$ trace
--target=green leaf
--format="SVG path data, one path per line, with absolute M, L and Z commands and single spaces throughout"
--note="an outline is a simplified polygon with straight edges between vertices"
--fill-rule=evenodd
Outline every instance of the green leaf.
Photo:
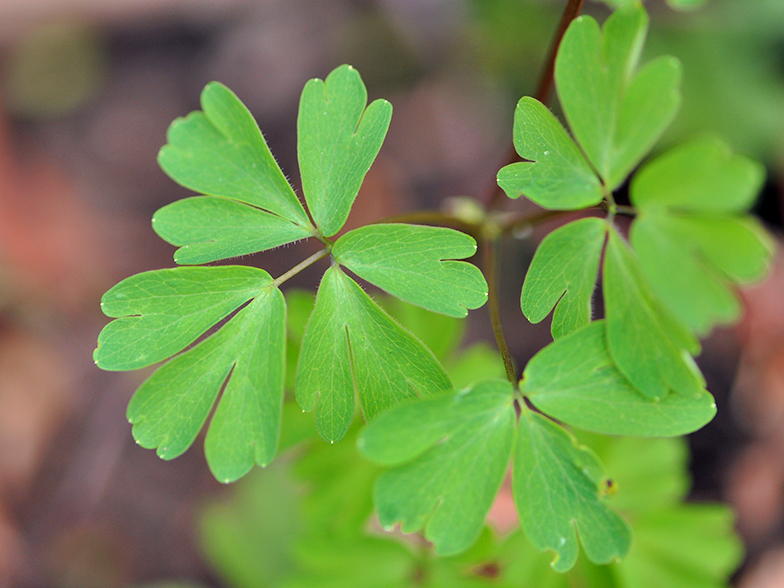
M 484 521 L 504 478 L 512 451 L 515 414 L 511 384 L 502 380 L 492 380 L 448 396 L 405 404 L 387 411 L 367 427 L 358 440 L 358 447 L 363 454 L 377 463 L 394 467 L 381 475 L 377 482 L 374 497 L 380 523 L 386 527 L 400 521 L 404 532 L 413 532 L 425 528 L 425 537 L 435 544 L 437 553 L 447 555 L 466 550 L 480 534 Z
M 539 323 L 555 308 L 551 329 L 554 340 L 589 323 L 591 319 L 591 299 L 596 283 L 602 251 L 607 231 L 607 224 L 600 218 L 585 218 L 563 226 L 547 235 L 540 244 L 528 269 L 521 295 L 521 309 L 531 323 Z
M 316 410 L 316 427 L 325 440 L 336 441 L 343 437 L 353 419 L 355 391 L 358 391 L 365 419 L 371 420 L 380 412 L 407 398 L 432 396 L 450 389 L 452 384 L 432 353 L 377 306 L 363 290 L 337 266 L 332 266 L 325 274 L 318 291 L 315 308 L 308 323 L 302 344 L 297 372 L 296 399 L 301 408 L 306 411 Z
M 152 227 L 160 237 L 179 248 L 174 255 L 174 260 L 180 264 L 201 264 L 223 259 L 259 252 L 312 236 L 312 232 L 306 228 L 274 214 L 229 199 L 213 197 L 193 197 L 177 201 L 158 210 L 152 218 Z
M 716 323 L 731 323 L 741 314 L 741 305 L 733 290 L 732 284 L 743 284 L 761 279 L 768 271 L 774 247 L 770 238 L 756 220 L 749 216 L 685 216 L 656 212 L 640 213 L 633 224 L 630 237 L 642 269 L 654 292 L 676 318 L 700 334 L 707 334 Z
M 313 78 L 304 87 L 300 103 L 298 121 L 298 155 L 304 194 L 314 220 L 324 236 L 329 237 L 337 233 L 344 224 L 364 178 L 383 143 L 392 114 L 392 106 L 386 100 L 376 100 L 366 107 L 367 92 L 358 72 L 347 64 L 330 72 L 325 81 Z
M 307 215 L 272 155 L 252 115 L 232 91 L 219 83 L 213 82 L 206 86 L 201 95 L 202 111 L 197 111 L 174 121 L 167 132 L 168 144 L 161 149 L 158 158 L 159 166 L 176 182 L 195 191 L 212 196 L 221 196 L 249 204 L 268 211 L 303 227 L 311 227 Z
M 589 560 L 595 563 L 605 564 L 624 556 L 629 548 L 631 537 L 629 526 L 623 519 L 604 504 L 601 493 L 606 481 L 600 461 L 589 449 L 577 445 L 576 440 L 562 428 L 539 414 L 524 408 L 519 421 L 513 473 L 513 495 L 522 526 L 528 538 L 537 549 L 553 551 L 557 554 L 551 565 L 557 572 L 566 572 L 574 566 L 579 552 L 578 537 Z
M 772 240 L 752 217 L 742 214 L 752 203 L 764 178 L 764 169 L 757 163 L 744 157 L 733 155 L 725 144 L 717 139 L 709 138 L 693 141 L 669 151 L 643 168 L 632 181 L 631 199 L 640 212 L 632 227 L 630 237 L 642 269 L 652 288 L 673 315 L 700 334 L 706 334 L 717 323 L 732 322 L 740 313 L 741 307 L 731 285 L 748 283 L 762 278 L 768 271 L 773 249 Z
M 667 509 L 680 504 L 687 494 L 691 484 L 688 470 L 689 454 L 688 445 L 684 437 L 673 437 L 656 439 L 606 436 L 577 431 L 576 435 L 579 441 L 594 450 L 611 474 L 615 492 L 612 497 L 613 507 L 619 511 L 629 513 L 632 518 L 638 513 L 646 511 Z
M 633 205 L 642 210 L 652 210 L 656 208 L 665 208 L 681 212 L 724 213 L 744 213 L 753 203 L 765 179 L 765 168 L 756 161 L 732 153 L 729 147 L 721 140 L 714 137 L 693 140 L 670 150 L 646 164 L 633 178 L 630 189 L 630 198 Z
M 643 395 L 650 399 L 662 399 L 672 391 L 691 397 L 699 394 L 705 384 L 689 354 L 699 351 L 699 344 L 692 334 L 669 313 L 653 295 L 641 273 L 636 257 L 620 235 L 613 229 L 609 236 L 604 262 L 603 287 L 606 312 L 607 345 L 616 366 Z
M 133 435 L 139 445 L 146 448 L 157 448 L 158 455 L 165 459 L 172 459 L 183 453 L 192 443 L 205 421 L 224 383 L 225 388 L 210 425 L 205 442 L 205 452 L 210 469 L 219 481 L 227 483 L 238 479 L 250 470 L 254 462 L 264 466 L 271 461 L 277 449 L 283 400 L 283 390 L 285 367 L 285 300 L 277 288 L 268 287 L 224 325 L 219 331 L 165 364 L 143 383 L 129 403 L 127 417 L 133 425 Z
M 523 390 L 537 409 L 569 425 L 591 431 L 608 434 L 638 436 L 674 436 L 687 434 L 700 428 L 710 421 L 717 411 L 711 394 L 701 389 L 693 393 L 672 393 L 659 400 L 653 400 L 642 395 L 616 368 L 607 350 L 604 320 L 600 320 L 574 332 L 541 350 L 526 366 L 523 379 Z
M 498 378 L 502 379 L 506 377 L 506 373 L 503 361 L 497 349 L 493 348 L 485 342 L 481 341 L 460 352 L 448 357 L 443 364 L 456 390 L 460 390 L 481 380 Z
M 661 57 L 650 62 L 636 72 L 648 25 L 648 19 L 642 4 L 635 2 L 621 7 L 608 18 L 602 30 L 593 18 L 583 15 L 572 22 L 561 43 L 555 65 L 555 79 L 559 98 L 573 134 L 610 191 L 616 189 L 650 149 L 675 115 L 680 103 L 680 65 L 673 57 Z
M 617 565 L 616 575 L 621 586 L 639 588 L 657 588 L 663 586 L 675 588 L 726 588 L 729 576 L 743 559 L 743 545 L 733 533 L 734 516 L 731 510 L 724 505 L 691 504 L 661 510 L 642 513 L 635 516 L 635 541 L 627 557 Z
M 498 174 L 498 184 L 511 199 L 524 195 L 537 204 L 548 209 L 564 210 L 579 209 L 598 204 L 604 196 L 600 181 L 577 146 L 557 119 L 543 104 L 530 97 L 523 97 L 519 102 L 515 111 L 514 130 L 514 145 L 519 156 L 528 161 L 510 164 L 500 170 Z
M 240 266 L 165 269 L 141 273 L 127 278 L 106 292 L 102 298 L 101 308 L 108 317 L 123 317 L 108 324 L 100 333 L 94 358 L 98 366 L 107 370 L 133 370 L 159 362 L 181 351 L 216 323 L 270 286 L 272 279 L 265 270 Z
M 472 237 L 448 228 L 421 226 L 402 224 L 382 224 L 361 227 L 342 236 L 334 245 L 332 253 L 336 261 L 369 282 L 403 300 L 432 311 L 456 317 L 465 317 L 468 309 L 480 308 L 487 300 L 487 284 L 480 270 L 470 263 L 452 260 L 470 257 L 476 253 L 476 242 Z
M 213 499 L 200 513 L 199 522 L 202 549 L 213 568 L 231 588 L 254 588 L 260 585 L 273 585 L 296 570 L 296 563 L 292 554 L 298 535 L 302 532 L 301 507 L 303 491 L 299 484 L 294 481 L 284 462 L 277 461 L 268 468 L 256 470 L 234 487 L 230 496 L 217 500 Z

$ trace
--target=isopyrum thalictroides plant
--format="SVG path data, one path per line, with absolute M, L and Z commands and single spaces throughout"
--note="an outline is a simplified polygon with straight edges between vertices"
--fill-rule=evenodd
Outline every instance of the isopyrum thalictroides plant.
M 700 138 L 643 162 L 679 108 L 679 61 L 666 56 L 639 64 L 649 19 L 640 3 L 630 2 L 615 11 L 601 28 L 592 17 L 575 18 L 562 38 L 554 67 L 555 88 L 569 129 L 539 100 L 523 96 L 515 111 L 513 139 L 520 160 L 499 170 L 497 183 L 510 199 L 524 196 L 548 211 L 593 211 L 552 231 L 540 242 L 521 291 L 521 310 L 532 323 L 552 315 L 552 341 L 525 366 L 520 380 L 506 352 L 493 294 L 497 272 L 491 251 L 487 276 L 466 259 L 477 253 L 477 238 L 490 248 L 522 221 L 452 218 L 466 230 L 401 223 L 370 224 L 338 236 L 390 124 L 392 106 L 382 99 L 369 103 L 359 72 L 346 65 L 306 84 L 298 107 L 298 154 L 304 204 L 286 180 L 249 111 L 227 87 L 213 81 L 201 94 L 202 109 L 172 123 L 158 163 L 173 180 L 199 194 L 161 208 L 152 219 L 156 233 L 176 247 L 175 268 L 146 272 L 127 278 L 103 295 L 102 310 L 113 319 L 101 332 L 94 360 L 104 370 L 133 370 L 165 361 L 139 388 L 127 408 L 136 441 L 169 460 L 185 452 L 212 414 L 205 440 L 206 459 L 217 480 L 229 483 L 274 460 L 289 403 L 315 415 L 315 431 L 331 444 L 348 436 L 367 460 L 382 467 L 372 492 L 380 527 L 422 533 L 444 557 L 466 552 L 483 533 L 486 516 L 511 466 L 511 491 L 525 538 L 542 556 L 528 547 L 518 532 L 479 557 L 509 564 L 493 577 L 510 585 L 548 561 L 556 572 L 580 574 L 595 586 L 678 586 L 660 579 L 697 577 L 703 586 L 721 585 L 739 553 L 726 509 L 682 506 L 685 484 L 645 487 L 638 460 L 663 480 L 684 480 L 682 446 L 673 442 L 602 437 L 677 437 L 710 422 L 717 408 L 692 357 L 700 352 L 699 336 L 738 317 L 740 306 L 732 288 L 764 277 L 773 251 L 770 238 L 748 212 L 763 181 L 763 168 L 712 137 Z M 397 299 L 434 313 L 459 318 L 490 300 L 507 378 L 486 378 L 483 368 L 456 389 L 445 349 L 432 349 L 406 327 L 393 302 L 372 300 L 352 274 Z M 258 267 L 208 264 L 305 239 L 320 241 L 321 250 L 276 278 Z M 318 263 L 326 267 L 314 300 L 296 302 L 301 332 L 287 340 L 287 298 L 280 289 L 292 275 Z M 723 557 L 703 552 L 697 528 L 710 529 Z M 591 300 L 600 280 L 604 318 L 593 318 Z M 286 400 L 287 361 L 297 361 L 293 379 L 294 400 Z M 616 204 L 614 193 L 629 181 L 630 206 Z M 620 565 L 631 544 L 630 517 L 639 528 L 634 550 Z M 661 555 L 661 533 L 671 541 L 672 562 Z M 359 433 L 352 425 L 358 405 L 367 424 Z M 632 218 L 628 238 L 615 221 L 619 215 Z M 361 460 L 351 458 L 335 466 L 350 472 Z M 547 585 L 572 585 L 565 574 Z M 468 560 L 445 558 L 456 570 Z M 358 526 L 352 542 L 368 535 Z M 323 455 L 337 447 L 311 449 Z

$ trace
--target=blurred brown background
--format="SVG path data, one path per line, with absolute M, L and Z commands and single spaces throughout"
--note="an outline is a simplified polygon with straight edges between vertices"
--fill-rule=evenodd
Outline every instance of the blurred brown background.
M 208 474 L 200 441 L 183 456 L 168 464 L 133 443 L 124 410 L 134 389 L 150 373 L 104 373 L 93 366 L 92 353 L 99 330 L 107 321 L 98 308 L 101 294 L 119 280 L 138 271 L 171 266 L 173 249 L 152 233 L 149 220 L 155 209 L 187 194 L 158 169 L 155 159 L 171 120 L 197 108 L 199 92 L 206 82 L 217 79 L 232 88 L 253 112 L 285 173 L 297 187 L 295 130 L 298 95 L 305 81 L 348 61 L 362 73 L 372 98 L 383 96 L 395 105 L 390 133 L 352 214 L 352 226 L 408 210 L 439 207 L 446 196 L 487 196 L 510 145 L 513 105 L 521 94 L 534 92 L 542 58 L 564 2 L 541 0 L 1 0 L 0 5 L 0 587 L 123 587 L 177 577 L 220 586 L 200 555 L 193 525 L 195 512 L 206 496 L 226 491 Z M 737 582 L 745 588 L 784 587 L 784 262 L 779 260 L 769 281 L 743 294 L 750 307 L 741 325 L 712 334 L 699 361 L 720 406 L 718 419 L 692 438 L 695 499 L 728 500 L 738 511 L 738 527 L 747 543 L 750 557 Z M 698 131 L 718 131 L 738 150 L 763 160 L 770 177 L 757 211 L 774 231 L 781 230 L 784 187 L 784 1 L 713 0 L 703 11 L 676 14 L 660 2 L 647 3 L 653 18 L 649 54 L 672 53 L 681 58 L 685 67 L 684 108 L 663 146 Z M 530 327 L 519 312 L 519 289 L 536 240 L 510 242 L 505 252 L 505 317 L 513 350 L 520 365 L 548 340 L 547 326 Z M 309 252 L 293 247 L 245 259 L 278 275 Z M 484 310 L 472 313 L 473 337 L 489 336 Z M 291 286 L 314 286 L 316 271 L 298 276 Z M 588 0 L 584 10 L 603 16 L 606 7 Z

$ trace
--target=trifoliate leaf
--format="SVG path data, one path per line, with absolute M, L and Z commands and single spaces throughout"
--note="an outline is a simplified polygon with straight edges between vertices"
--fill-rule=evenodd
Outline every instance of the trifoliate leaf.
M 602 466 L 595 454 L 585 447 L 578 446 L 575 439 L 561 427 L 525 407 L 519 421 L 513 473 L 513 494 L 520 520 L 527 537 L 537 549 L 553 551 L 557 554 L 551 565 L 557 572 L 566 572 L 574 566 L 579 552 L 578 538 L 588 559 L 594 563 L 605 564 L 624 556 L 630 547 L 631 535 L 628 523 L 603 503 L 602 495 L 606 480 Z
M 756 220 L 742 213 L 751 205 L 764 177 L 764 171 L 760 165 L 746 158 L 732 155 L 725 144 L 715 139 L 700 139 L 674 149 L 656 159 L 642 169 L 632 181 L 631 199 L 640 212 L 632 227 L 630 237 L 641 267 L 653 290 L 674 316 L 700 334 L 706 334 L 717 323 L 731 322 L 739 316 L 741 307 L 731 286 L 760 279 L 767 273 L 773 249 L 772 242 Z
M 480 308 L 487 300 L 488 286 L 480 270 L 472 264 L 455 260 L 472 256 L 476 251 L 476 242 L 472 237 L 448 228 L 397 224 L 381 224 L 362 227 L 343 235 L 334 245 L 332 253 L 336 261 L 372 284 L 401 299 L 432 311 L 456 317 L 465 317 L 468 309 Z
M 268 211 L 302 227 L 310 227 L 307 215 L 272 155 L 252 115 L 232 91 L 221 84 L 213 82 L 206 86 L 201 95 L 202 111 L 197 111 L 174 121 L 167 132 L 168 144 L 161 149 L 158 158 L 159 165 L 177 183 L 206 195 L 224 197 L 249 204 Z
M 174 260 L 180 264 L 201 264 L 223 259 L 259 252 L 312 236 L 312 232 L 307 228 L 274 214 L 229 199 L 213 197 L 193 197 L 177 201 L 158 210 L 152 220 L 154 230 L 163 239 L 179 248 L 174 255 Z
M 609 235 L 604 261 L 603 286 L 605 304 L 607 343 L 610 354 L 619 370 L 647 399 L 662 399 L 672 391 L 691 397 L 697 396 L 703 388 L 704 382 L 689 354 L 699 351 L 699 343 L 686 328 L 670 315 L 664 306 L 654 297 L 641 273 L 637 259 L 622 237 L 613 229 Z
M 600 218 L 586 218 L 568 224 L 550 233 L 539 245 L 527 272 L 521 295 L 521 309 L 531 323 L 539 323 L 555 308 L 551 328 L 554 340 L 589 323 L 591 319 L 591 299 L 596 283 L 601 255 L 607 231 L 607 224 Z
M 125 279 L 104 294 L 101 304 L 102 311 L 109 317 L 122 317 L 110 323 L 100 333 L 94 358 L 98 366 L 107 370 L 129 370 L 141 368 L 161 361 L 183 350 L 216 323 L 269 287 L 272 279 L 267 272 L 257 268 L 238 266 L 164 269 L 141 273 Z
M 129 403 L 127 415 L 133 426 L 134 439 L 144 448 L 157 448 L 158 455 L 165 459 L 172 459 L 183 453 L 191 444 L 206 420 L 221 389 L 225 385 L 222 397 L 212 419 L 205 443 L 207 461 L 215 477 L 222 482 L 232 482 L 249 471 L 255 462 L 263 466 L 270 462 L 277 449 L 282 408 L 285 365 L 285 301 L 279 290 L 270 286 L 262 291 L 252 302 L 241 310 L 216 333 L 162 366 L 139 388 Z
M 305 411 L 316 409 L 316 427 L 325 440 L 336 441 L 343 437 L 354 416 L 354 398 L 357 390 L 365 418 L 371 420 L 379 413 L 407 398 L 431 396 L 452 389 L 449 379 L 433 355 L 424 345 L 403 329 L 371 300 L 361 287 L 338 267 L 333 265 L 325 274 L 318 291 L 315 308 L 308 323 L 302 344 L 297 371 L 296 396 L 298 404 Z
M 522 195 L 546 209 L 567 210 L 583 208 L 601 203 L 604 195 L 600 181 L 580 150 L 554 115 L 541 103 L 531 97 L 523 97 L 519 102 L 515 111 L 514 126 L 514 144 L 519 156 L 528 161 L 510 164 L 498 172 L 498 184 L 510 198 L 517 198 Z
M 647 15 L 639 1 L 621 7 L 608 18 L 602 30 L 594 19 L 588 16 L 580 16 L 572 22 L 561 43 L 555 65 L 556 88 L 567 120 L 574 136 L 610 191 L 616 189 L 651 148 L 672 119 L 679 105 L 680 64 L 674 58 L 665 56 L 649 62 L 637 73 L 637 68 L 648 25 Z
M 383 143 L 391 118 L 392 106 L 386 100 L 376 100 L 366 107 L 367 92 L 358 72 L 347 64 L 331 72 L 324 81 L 312 78 L 304 87 L 300 103 L 298 121 L 298 155 L 304 195 L 317 226 L 325 237 L 329 237 L 337 233 L 344 224 L 364 178 Z
M 604 320 L 600 320 L 580 329 L 544 348 L 526 366 L 523 378 L 523 390 L 537 409 L 565 423 L 581 429 L 608 434 L 638 436 L 674 436 L 686 434 L 699 429 L 712 419 L 716 412 L 713 398 L 707 391 L 700 389 L 692 393 L 671 393 L 656 401 L 644 396 L 616 368 L 607 350 Z
M 480 533 L 486 516 L 501 485 L 509 463 L 514 438 L 515 414 L 511 384 L 502 380 L 493 380 L 445 397 L 409 403 L 396 407 L 379 416 L 361 435 L 358 441 L 359 450 L 374 462 L 394 467 L 381 475 L 377 482 L 374 496 L 380 522 L 387 527 L 401 521 L 403 532 L 413 532 L 424 528 L 425 537 L 434 543 L 439 554 L 454 554 L 466 550 Z

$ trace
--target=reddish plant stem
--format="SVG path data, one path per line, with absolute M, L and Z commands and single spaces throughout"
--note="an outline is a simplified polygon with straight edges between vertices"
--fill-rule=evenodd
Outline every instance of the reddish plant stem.
M 543 71 L 535 98 L 544 104 L 548 101 L 553 89 L 555 60 L 562 39 L 569 25 L 579 14 L 583 4 L 583 0 L 569 0 L 562 15 L 558 28 L 551 42 L 544 71 Z
M 550 45 L 542 74 L 535 97 L 539 102 L 547 103 L 553 90 L 554 80 L 554 69 L 557 52 L 563 37 L 569 25 L 579 14 L 582 8 L 583 0 L 568 0 L 557 29 L 553 37 Z M 496 183 L 491 189 L 489 197 L 485 199 L 488 209 L 493 209 L 503 200 L 504 192 Z M 514 147 L 512 146 L 505 161 L 507 165 L 521 160 Z
M 498 289 L 499 276 L 498 271 L 500 248 L 500 241 L 496 238 L 483 240 L 483 264 L 488 286 L 488 304 L 492 327 L 504 365 L 507 377 L 513 386 L 517 387 L 517 379 L 515 367 L 504 335 L 500 311 L 500 297 Z

